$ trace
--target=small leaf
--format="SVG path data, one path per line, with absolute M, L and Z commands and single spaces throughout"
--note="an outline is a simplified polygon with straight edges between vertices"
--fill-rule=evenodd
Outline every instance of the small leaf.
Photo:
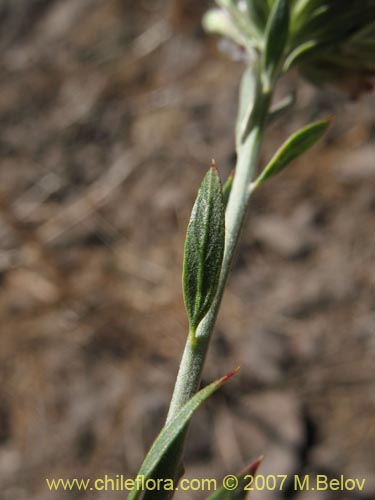
M 192 212 L 186 235 L 183 270 L 183 285 L 184 299 L 191 333 L 194 334 L 198 325 L 208 311 L 214 299 L 217 290 L 223 257 L 225 233 L 225 210 L 221 182 L 214 160 L 210 169 L 204 178 L 199 190 Z
M 289 94 L 283 99 L 273 106 L 269 112 L 267 119 L 267 123 L 270 124 L 272 123 L 285 113 L 287 111 L 288 111 L 295 102 L 296 98 L 295 92 L 293 92 Z
M 253 23 L 258 29 L 262 33 L 266 25 L 269 8 L 267 2 L 263 0 L 247 0 L 247 7 L 249 16 Z
M 257 472 L 257 470 L 263 459 L 263 456 L 262 456 L 248 466 L 242 471 L 235 476 L 238 481 L 237 487 L 233 490 L 226 489 L 224 486 L 211 495 L 207 500 L 243 500 L 248 496 L 249 490 L 245 488 L 250 485 L 251 480 L 250 476 L 255 477 Z
M 233 170 L 228 177 L 223 187 L 223 196 L 224 206 L 226 207 L 228 203 L 229 199 L 230 193 L 232 189 L 233 182 L 235 173 L 234 170 Z
M 252 67 L 248 67 L 243 74 L 240 85 L 238 115 L 236 125 L 236 146 L 237 151 L 245 138 L 247 130 L 250 128 L 250 123 L 252 114 L 255 104 L 255 97 L 257 94 L 257 79 Z
M 282 59 L 288 39 L 289 23 L 289 4 L 288 0 L 276 0 L 273 7 L 267 22 L 266 31 L 266 37 L 264 55 L 264 61 L 263 66 L 271 81 L 274 77 L 277 69 Z
M 172 452 L 174 441 L 183 430 L 188 423 L 194 413 L 205 400 L 217 390 L 238 371 L 238 368 L 202 389 L 187 402 L 177 414 L 175 418 L 168 424 L 164 426 L 160 433 L 154 442 L 138 472 L 137 477 L 142 476 L 146 480 L 150 477 L 166 454 Z M 143 492 L 134 488 L 128 495 L 128 500 L 136 500 Z
M 254 183 L 254 188 L 260 186 L 264 181 L 278 173 L 291 163 L 295 159 L 301 155 L 318 141 L 323 135 L 327 129 L 332 118 L 328 118 L 313 123 L 294 134 L 282 145 Z
M 221 35 L 226 37 L 232 40 L 239 45 L 246 48 L 246 39 L 233 21 L 230 15 L 225 11 L 221 9 L 210 9 L 203 17 L 202 22 L 203 28 L 209 33 L 213 33 Z
M 287 72 L 295 63 L 301 61 L 299 60 L 307 55 L 305 54 L 309 54 L 318 47 L 318 43 L 314 40 L 310 40 L 305 42 L 294 49 L 289 55 L 286 59 L 284 65 L 284 71 Z

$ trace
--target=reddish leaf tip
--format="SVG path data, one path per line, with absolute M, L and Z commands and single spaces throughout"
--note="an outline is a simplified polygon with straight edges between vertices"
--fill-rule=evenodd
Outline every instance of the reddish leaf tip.
M 213 158 L 211 161 L 210 168 L 216 170 L 217 170 L 217 167 L 216 162 Z
M 335 115 L 331 114 L 327 116 L 326 117 L 325 119 L 328 124 L 329 124 L 333 121 L 334 117 L 334 116 Z
M 243 469 L 238 475 L 238 477 L 242 477 L 246 475 L 250 475 L 254 477 L 256 476 L 257 472 L 258 469 L 264 458 L 264 455 L 260 455 L 254 462 L 252 462 Z
M 232 169 L 232 170 L 229 175 L 229 179 L 233 179 L 235 175 L 235 169 Z
M 257 471 L 257 470 L 264 459 L 264 455 L 260 455 L 256 460 L 249 465 L 248 464 L 247 470 L 251 475 L 255 475 Z
M 227 374 L 220 379 L 220 383 L 222 384 L 224 383 L 231 378 L 239 371 L 240 367 L 238 365 L 238 367 Z

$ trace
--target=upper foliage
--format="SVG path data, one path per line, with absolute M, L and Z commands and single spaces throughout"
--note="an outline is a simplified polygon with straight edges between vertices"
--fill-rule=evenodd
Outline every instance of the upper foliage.
M 296 65 L 304 75 L 317 84 L 323 81 L 338 82 L 351 82 L 355 79 L 365 85 L 375 69 L 375 29 L 374 25 L 375 13 L 375 0 L 245 0 L 215 0 L 221 8 L 209 11 L 203 22 L 208 31 L 217 32 L 231 39 L 248 51 L 262 52 L 269 40 L 268 31 L 273 10 L 285 11 L 285 4 L 289 9 L 288 20 L 284 20 L 284 30 L 279 22 L 280 38 L 287 29 L 287 41 L 279 39 L 283 52 L 283 72 Z

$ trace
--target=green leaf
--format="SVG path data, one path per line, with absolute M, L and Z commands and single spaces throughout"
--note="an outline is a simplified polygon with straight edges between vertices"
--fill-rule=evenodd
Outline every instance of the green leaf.
M 250 128 L 250 123 L 255 105 L 255 97 L 257 93 L 257 79 L 252 67 L 248 67 L 243 74 L 240 85 L 238 115 L 236 125 L 236 146 L 237 151 L 245 138 L 247 130 Z
M 165 425 L 151 447 L 147 455 L 138 472 L 137 477 L 143 477 L 146 481 L 153 473 L 166 454 L 171 452 L 175 440 L 184 429 L 189 422 L 192 416 L 202 403 L 207 399 L 238 371 L 238 368 L 202 389 L 189 400 L 182 408 L 175 417 L 169 424 Z M 128 500 L 137 500 L 143 492 L 135 488 L 128 494 Z
M 262 0 L 247 0 L 247 7 L 249 16 L 253 23 L 259 31 L 263 32 L 266 25 L 268 13 L 269 13 L 269 9 L 266 1 Z
M 301 61 L 299 60 L 307 55 L 305 54 L 309 54 L 318 47 L 318 43 L 314 40 L 310 40 L 300 45 L 293 50 L 286 59 L 284 65 L 284 71 L 287 72 L 295 63 Z
M 276 0 L 274 4 L 270 15 L 267 22 L 266 31 L 266 35 L 263 66 L 270 80 L 274 78 L 277 70 L 282 60 L 287 42 L 288 38 L 289 24 L 289 4 L 288 0 Z
M 236 0 L 216 0 L 216 3 L 223 8 L 224 12 L 229 15 L 235 25 L 243 36 L 245 42 L 244 46 L 245 48 L 254 47 L 258 46 L 259 38 L 259 31 L 256 27 L 247 16 L 246 16 Z
M 295 92 L 293 92 L 289 94 L 283 99 L 273 106 L 269 112 L 267 119 L 267 123 L 270 124 L 272 123 L 285 113 L 287 111 L 291 108 L 295 102 L 296 98 Z
M 233 182 L 235 173 L 234 170 L 233 170 L 228 177 L 223 187 L 223 196 L 224 206 L 226 207 L 228 203 L 229 199 L 230 193 L 232 189 Z
M 327 118 L 313 123 L 294 134 L 283 144 L 259 176 L 254 183 L 254 188 L 258 187 L 267 179 L 277 174 L 287 166 L 295 159 L 301 155 L 319 140 L 323 135 L 327 129 L 331 121 L 331 118 Z
M 183 269 L 183 288 L 185 305 L 189 321 L 190 331 L 194 338 L 196 328 L 208 311 L 214 299 L 217 290 L 223 257 L 225 233 L 225 209 L 221 182 L 214 160 L 209 170 L 202 182 L 192 212 L 186 235 Z
M 232 40 L 239 45 L 246 48 L 246 39 L 244 35 L 238 28 L 226 11 L 219 9 L 210 9 L 203 17 L 202 22 L 203 28 L 209 33 L 213 33 L 221 35 L 226 37 Z
M 256 477 L 257 470 L 263 459 L 263 455 L 254 462 L 245 468 L 245 469 L 235 476 L 231 476 L 231 480 L 227 483 L 227 488 L 223 487 L 219 489 L 206 500 L 243 500 L 248 496 L 249 490 L 245 489 L 251 484 L 251 477 L 249 476 Z M 235 489 L 229 491 L 228 486 L 238 483 Z M 228 481 L 229 476 L 226 476 L 225 481 Z
M 230 8 L 235 6 L 235 1 L 233 0 L 216 0 L 216 3 L 220 6 L 224 8 L 230 9 Z

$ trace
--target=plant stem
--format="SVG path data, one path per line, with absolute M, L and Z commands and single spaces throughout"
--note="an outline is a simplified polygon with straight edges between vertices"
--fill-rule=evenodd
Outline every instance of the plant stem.
M 246 138 L 237 150 L 237 161 L 234 180 L 226 212 L 226 225 L 225 248 L 220 278 L 216 297 L 209 311 L 199 325 L 193 343 L 189 335 L 181 362 L 167 418 L 167 422 L 174 418 L 183 405 L 196 393 L 199 388 L 202 373 L 207 352 L 224 291 L 226 283 L 245 218 L 251 192 L 250 185 L 254 178 L 257 170 L 259 153 L 271 100 L 271 90 L 264 92 L 261 82 L 259 81 L 258 92 L 255 98 L 255 108 L 253 114 L 252 126 Z
M 251 191 L 250 187 L 256 173 L 258 163 L 259 151 L 271 102 L 271 92 L 263 92 L 261 84 L 261 79 L 256 67 L 253 73 L 258 75 L 258 91 L 254 101 L 254 109 L 252 113 L 252 124 L 243 142 L 238 146 L 236 171 L 226 211 L 225 247 L 222 268 L 216 296 L 210 309 L 199 325 L 194 336 L 189 334 L 181 362 L 167 419 L 167 424 L 171 421 L 188 400 L 198 391 L 205 360 L 214 327 L 232 262 L 246 214 Z M 173 449 L 173 456 L 168 456 L 165 462 L 161 466 L 163 478 L 173 478 L 176 483 L 183 473 L 182 457 L 188 429 L 188 425 L 177 440 Z M 173 492 L 162 490 L 158 492 L 145 492 L 144 500 L 170 500 L 173 496 Z M 155 473 L 155 477 L 160 477 L 158 469 Z

